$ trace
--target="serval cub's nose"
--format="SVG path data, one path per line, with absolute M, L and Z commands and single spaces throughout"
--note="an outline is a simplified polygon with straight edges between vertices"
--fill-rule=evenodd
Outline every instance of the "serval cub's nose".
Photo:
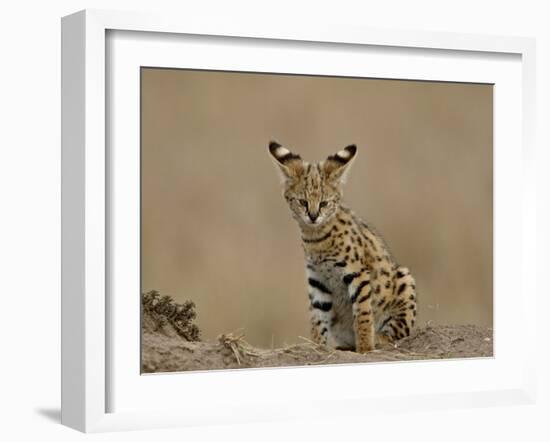
M 315 222 L 319 215 L 319 213 L 314 213 L 308 212 L 308 215 L 311 221 L 314 222 Z

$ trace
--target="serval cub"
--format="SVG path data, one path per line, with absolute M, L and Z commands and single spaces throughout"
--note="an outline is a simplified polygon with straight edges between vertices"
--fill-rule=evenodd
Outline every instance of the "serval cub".
M 376 343 L 392 342 L 409 335 L 415 323 L 416 311 L 415 281 L 407 268 L 399 265 L 394 261 L 382 238 L 366 223 L 360 219 L 342 203 L 342 186 L 349 168 L 357 153 L 356 145 L 349 146 L 317 164 L 308 163 L 276 142 L 270 142 L 269 150 L 281 174 L 284 188 L 283 194 L 301 230 L 302 242 L 305 253 L 310 305 L 312 339 L 331 348 L 353 350 L 363 353 L 373 350 Z

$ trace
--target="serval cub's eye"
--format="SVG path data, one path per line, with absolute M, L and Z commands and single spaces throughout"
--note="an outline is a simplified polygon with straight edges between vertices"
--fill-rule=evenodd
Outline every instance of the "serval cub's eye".
M 300 198 L 299 202 L 302 206 L 306 208 L 308 207 L 308 203 L 307 200 L 301 199 Z
M 327 206 L 328 205 L 328 201 L 321 201 L 319 205 L 320 208 L 323 208 Z

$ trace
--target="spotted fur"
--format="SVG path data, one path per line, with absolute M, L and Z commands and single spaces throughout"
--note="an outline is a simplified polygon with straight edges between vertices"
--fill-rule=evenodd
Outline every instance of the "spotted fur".
M 384 241 L 378 233 L 342 203 L 342 184 L 357 153 L 356 145 L 350 145 L 319 163 L 311 164 L 278 143 L 272 141 L 269 145 L 270 153 L 282 178 L 283 186 L 283 195 L 300 227 L 305 258 L 311 321 L 311 335 L 314 340 L 331 348 L 354 350 L 363 353 L 373 350 L 376 343 L 392 342 L 409 335 L 415 324 L 416 316 L 416 291 L 415 280 L 408 269 L 396 263 Z

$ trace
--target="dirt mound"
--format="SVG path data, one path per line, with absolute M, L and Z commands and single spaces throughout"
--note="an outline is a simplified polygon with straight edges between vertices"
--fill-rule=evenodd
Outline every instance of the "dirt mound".
M 493 353 L 493 330 L 470 325 L 436 326 L 428 325 L 417 329 L 409 336 L 392 345 L 388 345 L 367 354 L 327 349 L 305 338 L 300 337 L 301 343 L 275 349 L 261 349 L 249 345 L 242 335 L 224 334 L 219 336 L 216 342 L 199 342 L 199 330 L 192 322 L 195 317 L 194 304 L 189 301 L 181 305 L 175 303 L 168 297 L 161 297 L 156 291 L 142 296 L 142 372 L 147 373 L 286 366 L 300 366 L 347 363 L 483 357 L 491 357 Z

